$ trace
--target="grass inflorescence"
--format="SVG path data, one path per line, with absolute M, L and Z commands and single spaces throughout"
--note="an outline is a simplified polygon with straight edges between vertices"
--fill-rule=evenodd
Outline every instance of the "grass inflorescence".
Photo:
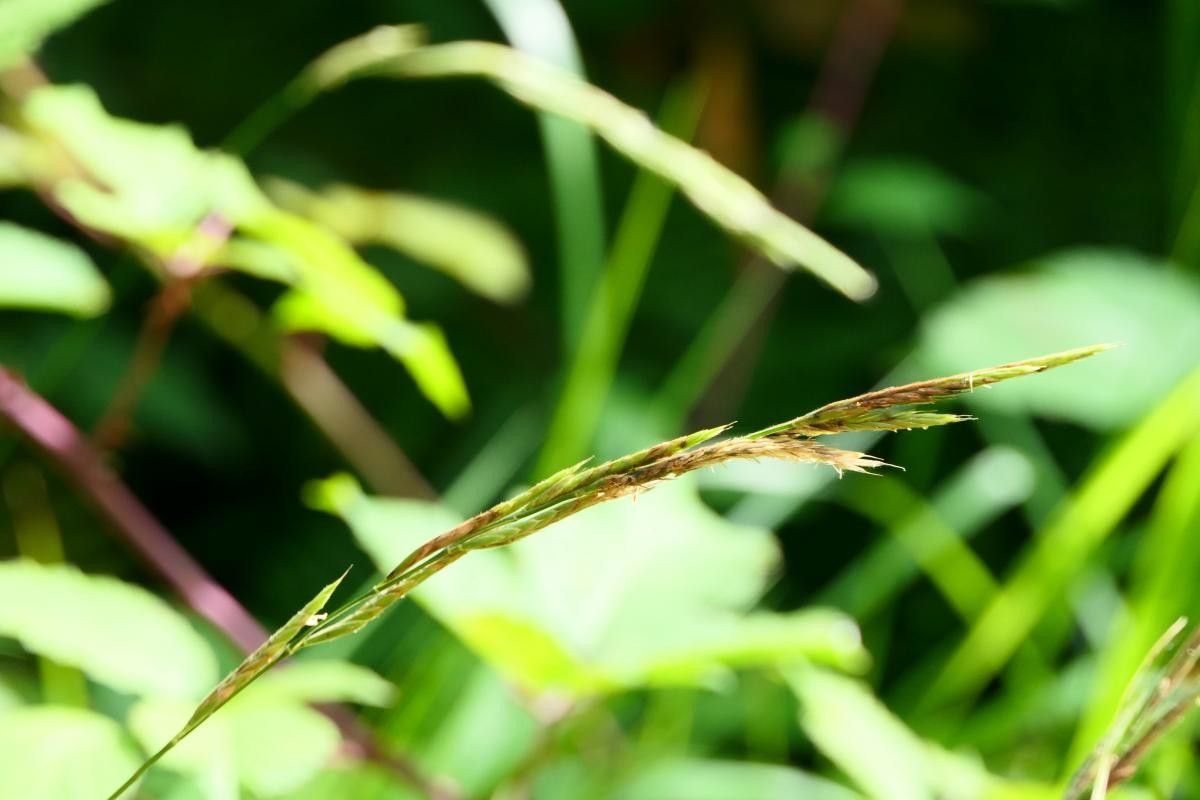
M 736 460 L 770 458 L 826 465 L 836 470 L 867 473 L 885 463 L 870 454 L 820 444 L 813 439 L 828 434 L 859 431 L 889 431 L 952 424 L 970 417 L 914 409 L 1008 379 L 1030 375 L 1086 358 L 1107 349 L 1109 345 L 1095 345 L 976 371 L 884 389 L 828 404 L 801 417 L 742 436 L 718 439 L 732 427 L 727 425 L 697 431 L 594 466 L 582 462 L 560 471 L 511 498 L 501 502 L 426 542 L 406 557 L 374 587 L 326 616 L 319 612 L 338 584 L 333 582 L 233 672 L 202 703 L 182 731 L 109 798 L 118 798 L 146 769 L 252 681 L 292 652 L 357 632 L 429 578 L 471 551 L 508 545 L 593 505 L 654 488 L 656 484 L 696 470 Z

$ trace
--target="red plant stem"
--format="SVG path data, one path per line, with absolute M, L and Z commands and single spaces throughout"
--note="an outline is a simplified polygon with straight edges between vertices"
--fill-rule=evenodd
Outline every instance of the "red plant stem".
M 112 471 L 88 441 L 70 421 L 8 369 L 0 366 L 0 418 L 17 430 L 53 464 L 107 520 L 115 533 L 196 612 L 229 637 L 244 652 L 252 652 L 267 638 L 268 631 L 190 555 Z M 321 711 L 337 724 L 353 754 L 388 768 L 434 800 L 454 800 L 458 795 L 454 788 L 426 777 L 406 759 L 383 750 L 364 726 L 345 709 L 338 706 L 322 706 Z
M 154 375 L 175 323 L 190 303 L 192 283 L 204 279 L 206 262 L 228 239 L 232 231 L 230 223 L 217 214 L 211 213 L 202 220 L 193 233 L 162 266 L 166 281 L 151 306 L 139 334 L 131 360 L 106 410 L 93 430 L 92 442 L 102 452 L 118 449 L 126 440 L 137 405 L 146 386 Z
M 251 651 L 265 640 L 267 632 L 238 602 L 205 571 L 119 479 L 71 422 L 9 370 L 0 366 L 0 415 L 49 459 L 65 478 L 75 485 L 111 525 L 112 529 L 195 611 L 225 633 L 243 650 Z

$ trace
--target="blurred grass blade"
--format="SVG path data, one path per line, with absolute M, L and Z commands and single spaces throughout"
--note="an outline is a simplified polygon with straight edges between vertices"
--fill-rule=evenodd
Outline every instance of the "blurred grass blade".
M 80 669 L 94 681 L 126 694 L 173 697 L 191 701 L 200 695 L 217 675 L 217 665 L 206 643 L 184 618 L 151 592 L 106 576 L 88 575 L 67 564 L 49 565 L 26 560 L 0 561 L 0 636 L 16 638 L 28 651 Z
M 1130 576 L 1128 592 L 1129 611 L 1118 623 L 1102 653 L 1086 711 L 1075 735 L 1069 763 L 1078 763 L 1116 715 L 1127 686 L 1134 681 L 1138 662 L 1171 618 L 1189 612 L 1194 606 L 1191 596 L 1200 562 L 1200 492 L 1200 436 L 1195 436 L 1181 453 L 1165 479 L 1152 511 L 1149 527 L 1140 545 Z
M 96 316 L 108 308 L 112 296 L 109 287 L 88 256 L 73 244 L 0 220 L 0 307 L 22 308 L 61 312 L 82 317 Z
M 7 69 L 38 48 L 44 38 L 59 28 L 67 25 L 108 0 L 5 0 L 0 7 L 0 69 Z
M 374 191 L 339 184 L 314 192 L 290 181 L 275 178 L 266 184 L 267 192 L 285 208 L 315 221 L 355 245 L 382 244 L 441 271 L 478 294 L 499 303 L 514 303 L 526 295 L 530 283 L 529 267 L 523 247 L 510 230 L 489 216 L 456 204 L 412 194 Z
M 539 62 L 502 46 L 484 42 L 460 42 L 419 48 L 379 66 L 379 74 L 417 78 L 482 77 L 492 81 L 522 103 L 583 123 L 629 159 L 669 180 L 715 222 L 783 268 L 802 267 L 853 299 L 862 300 L 872 295 L 876 287 L 875 279 L 850 258 L 772 206 L 752 185 L 714 160 L 711 156 L 661 132 L 640 112 L 625 105 L 611 95 L 545 63 Z
M 117 800 L 151 767 L 230 700 L 290 653 L 293 642 L 303 630 L 317 625 L 323 617 L 321 611 L 347 574 L 343 573 L 338 579 L 326 586 L 268 638 L 259 648 L 246 657 L 236 669 L 230 673 L 203 699 L 182 729 L 177 733 L 157 752 L 147 760 L 114 792 L 109 796 L 109 800 Z
M 975 456 L 970 462 L 938 488 L 928 502 L 897 481 L 890 481 L 881 489 L 874 483 L 849 491 L 845 503 L 888 528 L 888 535 L 845 568 L 819 596 L 821 602 L 843 609 L 861 621 L 878 613 L 923 570 L 965 619 L 973 619 L 997 587 L 993 578 L 965 541 L 1029 495 L 1033 480 L 1030 462 L 1012 449 L 994 447 Z
M 256 184 L 243 162 L 231 156 L 197 148 L 187 131 L 177 126 L 148 125 L 110 115 L 89 87 L 44 85 L 30 93 L 19 106 L 22 119 L 44 146 L 62 149 L 70 158 L 71 170 L 44 164 L 47 173 L 30 176 L 32 184 L 48 192 L 82 225 L 119 238 L 150 255 L 149 264 L 164 278 L 192 277 L 164 274 L 182 245 L 192 241 L 203 220 L 217 218 L 241 235 L 228 250 L 235 256 L 230 265 L 291 287 L 276 307 L 276 320 L 286 328 L 323 331 L 354 347 L 380 346 L 407 366 L 421 390 L 449 417 L 462 417 L 471 408 L 464 381 L 440 333 L 430 326 L 413 324 L 406 319 L 404 299 L 391 283 L 338 236 L 302 217 L 274 207 Z M 219 249 L 192 266 L 196 271 L 210 267 L 223 252 Z
M 1084 567 L 1097 546 L 1115 527 L 1175 453 L 1200 427 L 1200 369 L 1185 378 L 1165 400 L 1131 431 L 1122 437 L 1098 463 L 1091 468 L 1077 489 L 1038 536 L 1003 587 L 969 631 L 928 693 L 927 702 L 931 708 L 977 693 L 999 671 L 1034 628 L 1052 602 Z
M 674 187 L 652 172 L 641 170 L 636 176 L 617 229 L 597 291 L 592 296 L 577 350 L 573 354 L 534 474 L 540 476 L 547 474 L 558 464 L 573 462 L 584 456 L 595 433 L 616 369 L 619 356 L 669 209 Z M 702 105 L 702 93 L 689 83 L 672 89 L 664 101 L 659 122 L 664 131 L 685 141 L 689 140 L 698 122 Z
M 937 798 L 1021 798 L 1047 800 L 1049 794 L 1044 787 L 1009 783 L 988 773 L 978 761 L 944 750 L 922 739 L 886 708 L 864 683 L 817 667 L 805 666 L 785 671 L 784 677 L 800 702 L 800 721 L 802 729 L 815 746 L 871 798 L 882 800 L 933 800 Z
M 597 149 L 591 131 L 577 121 L 544 113 L 537 115 L 545 152 L 558 233 L 558 258 L 564 350 L 570 352 L 578 345 L 588 307 L 588 299 L 595 287 L 603 266 L 606 231 L 603 197 Z M 556 0 L 484 0 L 506 36 L 516 49 L 554 65 L 582 79 L 586 78 L 582 57 L 563 6 Z

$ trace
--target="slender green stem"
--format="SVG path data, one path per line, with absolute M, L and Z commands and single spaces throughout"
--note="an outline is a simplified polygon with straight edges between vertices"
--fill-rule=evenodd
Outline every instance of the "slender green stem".
M 640 170 L 636 177 L 615 235 L 600 283 L 589 307 L 578 346 L 573 356 L 535 471 L 538 477 L 548 474 L 558 465 L 575 462 L 586 454 L 599 422 L 601 414 L 645 279 L 664 225 L 674 190 L 668 182 L 648 170 Z M 659 121 L 663 130 L 684 140 L 689 139 L 699 119 L 701 107 L 700 94 L 688 84 L 671 89 L 664 101 Z
M 316 98 L 322 88 L 306 73 L 302 73 L 273 95 L 236 126 L 221 144 L 222 149 L 230 153 L 243 156 L 251 152 L 284 123 Z

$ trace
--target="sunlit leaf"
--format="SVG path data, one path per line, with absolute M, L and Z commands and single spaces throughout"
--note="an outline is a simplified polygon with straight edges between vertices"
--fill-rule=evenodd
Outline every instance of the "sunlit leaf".
M 1134 253 L 1108 250 L 1077 250 L 1040 260 L 1028 271 L 984 278 L 973 283 L 925 319 L 918 354 L 925 370 L 954 371 L 1052 345 L 1052 349 L 1095 341 L 1111 341 L 1124 345 L 1099 359 L 1029 381 L 1018 382 L 1002 392 L 977 391 L 968 398 L 981 409 L 1045 415 L 1103 429 L 1116 429 L 1129 425 L 1144 414 L 1197 363 L 1194 343 L 1200 342 L 1200 285 L 1191 276 Z
M 395 686 L 372 670 L 348 662 L 321 659 L 296 661 L 287 668 L 273 671 L 254 685 L 253 696 L 257 702 L 272 701 L 312 702 L 319 703 L 345 702 L 374 706 L 386 706 L 395 698 Z
M 5 0 L 0 9 L 0 69 L 8 68 L 38 48 L 44 38 L 59 28 L 69 24 L 95 7 L 103 4 L 107 0 Z
M 107 310 L 110 300 L 110 288 L 86 254 L 70 243 L 0 220 L 0 307 L 26 308 L 62 312 L 78 316 L 93 316 Z
M 277 307 L 279 321 L 285 328 L 323 331 L 357 347 L 381 347 L 407 366 L 421 391 L 449 417 L 462 417 L 470 407 L 463 378 L 441 334 L 434 326 L 409 322 L 401 295 L 375 268 L 363 261 L 347 242 L 313 222 L 274 207 L 258 187 L 242 162 L 226 154 L 197 148 L 183 127 L 142 124 L 108 115 L 91 89 L 83 86 L 46 86 L 33 91 L 20 108 L 34 135 L 60 146 L 86 174 L 61 177 L 51 186 L 55 200 L 87 227 L 124 239 L 166 261 L 186 244 L 194 244 L 198 225 L 207 218 L 220 218 L 239 233 L 229 244 L 214 247 L 207 260 L 292 286 Z
M 133 723 L 154 753 L 117 790 L 111 797 L 120 797 L 147 770 L 160 760 L 184 765 L 210 763 L 215 757 L 210 753 L 227 749 L 230 734 L 221 727 L 230 725 L 228 714 L 218 725 L 200 726 L 286 656 L 293 641 L 304 629 L 315 624 L 322 609 L 345 577 L 344 573 L 337 580 L 327 585 L 220 682 L 188 716 L 188 704 L 178 703 L 152 703 L 145 706 L 144 716 Z M 202 729 L 198 738 L 189 738 L 198 728 Z M 177 731 L 168 738 L 171 730 Z
M 285 795 L 286 800 L 327 800 L 332 797 L 359 798 L 374 800 L 426 800 L 425 796 L 401 783 L 393 773 L 382 767 L 363 762 L 325 769 L 301 787 Z
M 614 796 L 617 800 L 661 800 L 665 798 L 687 798 L 691 800 L 777 800 L 781 798 L 803 798 L 807 800 L 861 800 L 861 795 L 841 785 L 786 766 L 693 758 L 682 758 L 652 765 L 618 788 Z
M 859 681 L 816 667 L 803 666 L 786 671 L 785 675 L 801 704 L 801 726 L 816 747 L 870 797 L 882 800 L 932 800 L 939 798 L 1039 797 L 1048 800 L 1056 795 L 1048 788 L 1007 786 L 987 773 L 982 765 L 963 756 L 951 754 L 922 739 L 897 718 Z
M 914 236 L 934 234 L 962 234 L 968 230 L 981 211 L 983 200 L 979 194 L 928 164 L 916 161 L 877 160 L 853 162 L 840 172 L 824 212 L 827 218 L 838 223 L 894 236 Z
M 256 796 L 271 797 L 299 788 L 325 766 L 336 752 L 341 737 L 336 725 L 326 717 L 297 700 L 278 696 L 255 685 L 229 704 L 223 712 L 176 747 L 162 761 L 163 766 L 202 781 L 224 774 Z M 190 709 L 184 704 L 159 701 L 146 701 L 134 707 L 129 720 L 131 729 L 146 748 L 152 751 L 161 746 L 187 720 Z
M 66 178 L 53 185 L 54 197 L 80 221 L 92 228 L 132 240 L 163 257 L 170 254 L 205 216 L 216 213 L 234 225 L 268 207 L 265 199 L 240 161 L 226 155 L 197 149 L 183 127 L 140 124 L 108 115 L 91 89 L 83 86 L 47 86 L 33 91 L 20 107 L 24 118 L 36 134 L 56 141 L 90 176 Z
M 76 667 L 96 681 L 130 694 L 195 699 L 211 686 L 217 675 L 216 661 L 208 645 L 183 617 L 145 589 L 107 577 L 87 575 L 67 565 L 43 565 L 28 560 L 0 562 L 0 634 L 15 638 L 30 651 Z
M 511 303 L 524 296 L 529 287 L 529 269 L 524 251 L 519 242 L 508 229 L 490 217 L 459 205 L 414 194 L 371 191 L 347 185 L 335 185 L 317 193 L 290 182 L 276 180 L 267 185 L 271 195 L 286 208 L 310 218 L 355 244 L 382 244 L 442 271 L 478 294 L 498 302 Z
M 113 720 L 86 709 L 46 706 L 36 706 L 0 712 L 0 797 L 24 800 L 71 800 L 97 796 L 103 787 L 115 784 L 136 766 L 138 759 L 132 744 Z

